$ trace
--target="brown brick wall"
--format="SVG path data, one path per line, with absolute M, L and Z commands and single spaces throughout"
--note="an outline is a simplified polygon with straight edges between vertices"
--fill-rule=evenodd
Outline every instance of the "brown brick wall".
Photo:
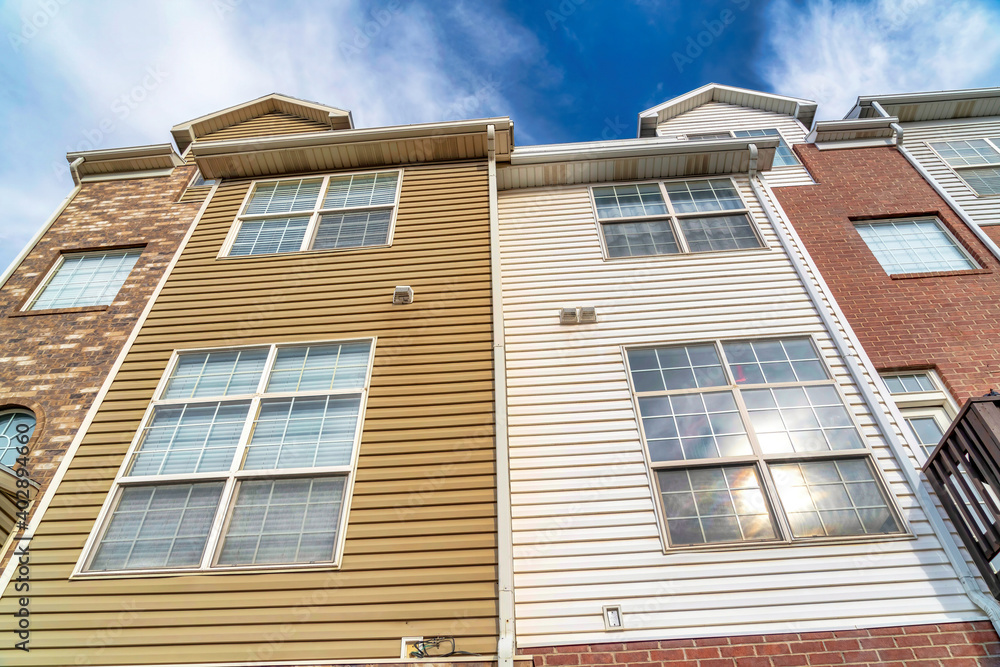
M 200 202 L 175 203 L 194 171 L 194 166 L 178 167 L 170 177 L 110 181 L 86 184 L 0 290 L 0 406 L 24 406 L 34 411 L 39 420 L 30 445 L 30 477 L 45 489 L 123 345 L 200 206 Z M 110 306 L 19 314 L 22 307 L 63 251 L 141 245 L 145 247 L 131 274 Z
M 1000 357 L 995 346 L 1000 334 L 1000 264 L 894 147 L 818 151 L 814 145 L 805 144 L 794 147 L 816 181 L 817 185 L 775 188 L 775 193 L 878 370 L 935 368 L 960 405 L 970 396 L 986 394 L 991 387 L 1000 389 Z M 852 219 L 892 217 L 935 214 L 986 270 L 947 274 L 922 274 L 893 278 L 887 275 L 854 228 Z
M 683 665 L 693 667 L 788 667 L 812 665 L 865 665 L 889 667 L 967 667 L 1000 665 L 1000 640 L 990 623 L 980 622 L 865 629 L 839 631 L 598 644 L 520 649 L 519 653 L 534 655 L 535 667 L 555 665 L 613 665 L 617 667 L 663 667 Z

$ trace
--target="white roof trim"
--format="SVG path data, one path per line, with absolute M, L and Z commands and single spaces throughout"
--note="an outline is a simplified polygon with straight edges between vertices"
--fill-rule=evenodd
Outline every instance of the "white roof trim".
M 702 154 L 738 150 L 747 150 L 750 144 L 756 145 L 759 149 L 776 148 L 779 144 L 779 137 L 754 137 L 743 139 L 704 140 L 680 141 L 667 141 L 660 138 L 644 138 L 598 142 L 588 142 L 531 146 L 518 148 L 512 152 L 510 161 L 513 166 L 557 162 L 685 154 Z
M 175 167 L 183 165 L 184 161 L 176 154 L 169 143 L 144 146 L 71 152 L 66 155 L 67 160 L 71 165 L 71 172 L 75 172 L 74 181 L 78 176 L 81 182 L 130 178 L 144 178 L 169 175 Z

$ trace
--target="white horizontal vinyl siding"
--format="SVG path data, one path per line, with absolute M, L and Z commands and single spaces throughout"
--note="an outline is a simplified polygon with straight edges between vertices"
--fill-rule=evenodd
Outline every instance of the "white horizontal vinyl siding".
M 967 119 L 968 122 L 930 122 L 913 125 L 904 125 L 904 145 L 915 158 L 979 225 L 1000 224 L 1000 197 L 994 196 L 979 197 L 965 182 L 930 146 L 931 142 L 993 138 L 1000 138 L 1000 118 L 979 119 Z
M 819 318 L 743 176 L 738 181 L 770 249 L 604 261 L 586 186 L 515 190 L 501 193 L 499 201 L 508 391 L 517 635 L 520 646 L 783 632 L 981 619 L 982 615 L 968 600 Z M 797 334 L 814 335 L 864 429 L 876 459 L 916 538 L 820 545 L 807 543 L 764 548 L 689 550 L 664 553 L 621 350 L 622 345 Z M 596 306 L 597 325 L 558 325 L 558 308 Z M 605 633 L 602 605 L 622 604 L 626 631 Z
M 791 116 L 774 112 L 720 102 L 709 102 L 661 123 L 657 127 L 657 135 L 666 138 L 676 138 L 681 135 L 737 130 L 764 129 L 773 128 L 778 129 L 788 144 L 804 143 L 807 130 L 800 122 Z M 766 172 L 768 181 L 775 187 L 813 184 L 813 180 L 804 165 L 778 167 Z

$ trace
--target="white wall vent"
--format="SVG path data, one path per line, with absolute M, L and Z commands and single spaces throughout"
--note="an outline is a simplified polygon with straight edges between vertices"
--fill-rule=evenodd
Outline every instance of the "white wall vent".
M 396 305 L 405 305 L 413 302 L 414 292 L 410 286 L 396 286 L 393 294 L 392 303 Z
M 559 312 L 559 320 L 560 324 L 576 324 L 580 322 L 576 308 L 561 308 Z

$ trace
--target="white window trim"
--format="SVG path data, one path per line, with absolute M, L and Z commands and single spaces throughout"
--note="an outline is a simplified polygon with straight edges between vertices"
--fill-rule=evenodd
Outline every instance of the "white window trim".
M 784 134 L 780 128 L 774 127 L 763 127 L 747 128 L 745 127 L 725 130 L 692 132 L 684 134 L 685 140 L 692 140 L 688 138 L 695 135 L 710 134 L 719 134 L 728 133 L 731 138 L 736 138 L 735 131 L 770 130 L 775 130 L 780 138 L 791 151 L 793 144 Z M 804 166 L 798 156 L 792 151 L 798 164 L 791 165 L 772 165 L 771 169 L 761 173 L 767 173 L 777 170 L 797 168 L 802 169 Z M 808 134 L 808 129 L 805 129 L 803 133 Z M 744 137 L 750 139 L 755 137 Z
M 1000 152 L 1000 146 L 989 137 L 972 137 L 974 138 L 930 140 L 922 142 L 932 154 L 938 158 L 943 165 L 957 177 L 972 196 L 983 199 L 996 198 L 1000 198 L 1000 194 L 979 194 L 966 180 L 962 174 L 962 170 L 968 170 L 980 168 L 988 168 L 993 167 L 1000 168 L 1000 162 L 975 165 L 968 165 L 954 166 L 934 148 L 933 143 L 946 143 L 963 141 L 984 140 L 998 152 Z
M 317 174 L 256 180 L 252 180 L 216 259 L 240 259 L 281 256 L 286 256 L 304 252 L 336 252 L 355 251 L 392 246 L 404 175 L 403 168 Z M 329 184 L 331 178 L 383 173 L 394 172 L 398 174 L 394 201 L 391 205 L 391 213 L 386 243 L 382 244 L 328 249 L 312 249 L 322 215 L 360 210 L 390 209 L 390 205 L 348 207 L 332 209 L 322 208 Z M 231 256 L 231 251 L 243 222 L 263 219 L 306 216 L 310 218 L 299 250 L 281 252 Z M 292 180 L 303 180 L 322 177 L 319 196 L 311 209 L 286 213 L 243 214 L 256 188 L 262 185 Z
M 315 569 L 334 570 L 342 566 L 346 535 L 373 366 L 377 336 L 345 339 L 315 340 L 239 346 L 231 346 L 174 350 L 161 377 L 116 475 L 110 490 L 69 578 L 126 578 L 152 576 Z M 323 392 L 279 392 L 266 394 L 267 399 L 297 396 L 361 394 L 350 466 L 243 471 L 239 468 L 279 348 L 333 344 L 346 344 L 363 341 L 371 343 L 364 384 L 360 389 L 334 390 Z M 336 475 L 345 477 L 344 493 L 338 524 L 337 540 L 332 561 L 321 563 L 293 563 L 226 566 L 215 565 L 223 544 L 224 532 L 233 508 L 233 497 L 237 481 L 256 478 L 323 477 Z M 124 487 L 154 483 L 195 482 L 205 480 L 224 481 L 224 485 L 206 542 L 201 561 L 197 567 L 174 567 L 97 571 L 87 570 L 96 553 Z M 210 472 L 175 475 L 126 476 L 126 472 L 157 406 L 188 403 L 201 400 L 208 402 L 252 401 L 229 471 Z M 181 354 L 258 348 L 269 347 L 268 355 L 255 393 L 200 399 L 158 400 L 163 394 Z
M 140 254 L 136 262 L 137 264 L 146 248 L 146 244 L 129 246 L 86 250 L 75 250 L 61 251 L 59 257 L 35 288 L 18 312 L 36 312 L 43 313 L 54 310 L 82 308 L 107 308 L 113 304 L 124 285 L 122 284 L 109 304 L 92 304 L 84 306 L 75 306 L 48 308 L 33 310 L 33 306 L 63 265 L 67 256 L 103 253 L 136 251 Z M 126 283 L 131 274 L 131 269 L 126 279 Z
M 786 335 L 757 337 L 737 336 L 700 338 L 625 345 L 620 346 L 637 432 L 640 440 L 662 551 L 666 554 L 688 551 L 718 551 L 809 546 L 823 544 L 908 540 L 915 539 L 914 533 L 869 444 L 869 437 L 846 396 L 844 390 L 815 335 L 790 333 Z M 754 341 L 779 340 L 787 338 L 807 338 L 812 343 L 830 379 L 808 384 L 824 384 L 835 387 L 864 444 L 863 449 L 775 454 L 766 455 L 761 452 L 739 389 L 743 386 L 735 384 L 691 390 L 691 392 L 725 390 L 732 392 L 754 452 L 747 456 L 684 460 L 653 464 L 643 427 L 638 394 L 633 383 L 628 357 L 628 350 L 700 344 L 714 344 L 728 380 L 732 374 L 721 346 L 724 342 L 748 340 Z M 826 460 L 865 459 L 873 472 L 874 481 L 888 501 L 889 508 L 901 529 L 899 533 L 844 536 L 794 538 L 777 490 L 767 466 L 768 462 L 783 463 L 814 460 Z M 665 513 L 656 474 L 658 470 L 732 466 L 733 465 L 752 465 L 756 471 L 766 503 L 778 534 L 774 540 L 714 543 L 670 546 Z M 804 382 L 768 383 L 752 387 L 802 386 Z M 679 392 L 666 390 L 662 394 Z
M 910 392 L 892 394 L 886 385 L 886 394 L 895 404 L 904 420 L 910 417 L 936 417 L 942 410 L 948 419 L 948 423 L 944 424 L 942 430 L 944 432 L 957 415 L 959 410 L 958 404 L 944 386 L 936 370 L 930 369 L 901 370 L 885 371 L 879 373 L 883 383 L 885 376 L 913 374 L 925 374 L 936 388 L 932 391 Z M 919 470 L 927 460 L 921 445 L 915 439 L 910 449 L 917 461 Z
M 971 254 L 964 245 L 941 220 L 938 215 L 927 215 L 925 216 L 914 216 L 898 218 L 882 218 L 858 220 L 850 220 L 860 238 L 860 232 L 857 232 L 857 225 L 872 225 L 933 220 L 959 251 L 973 266 L 965 269 L 951 269 L 945 270 L 931 269 L 906 273 L 891 273 L 880 261 L 866 241 L 861 237 L 862 241 L 883 270 L 887 276 L 930 274 L 945 272 L 949 273 L 953 272 L 972 271 L 983 269 L 981 264 Z
M 771 250 L 751 209 L 739 185 L 732 176 L 705 176 L 667 179 L 650 179 L 606 182 L 591 184 L 588 188 L 591 210 L 600 242 L 603 260 L 607 262 L 617 262 L 655 258 L 689 257 L 725 253 L 758 252 Z M 760 245 L 756 248 L 696 251 L 690 251 L 687 243 L 677 223 L 678 219 L 716 217 L 745 214 Z M 607 224 L 638 222 L 647 222 L 665 219 L 671 228 L 679 249 L 679 253 L 667 254 L 635 255 L 619 257 L 610 257 L 602 225 Z M 629 185 L 651 185 L 658 185 L 668 211 L 664 214 L 610 218 L 602 221 L 599 216 L 594 192 L 595 188 Z M 700 180 L 729 180 L 740 198 L 743 208 L 719 211 L 676 213 L 667 193 L 666 184 L 680 182 L 702 181 Z
M 215 184 L 221 182 L 220 178 L 212 179 L 206 179 L 214 181 L 214 183 L 195 185 L 195 181 L 201 176 L 200 168 L 196 168 L 188 182 L 186 189 L 197 188 L 203 188 L 210 189 Z

